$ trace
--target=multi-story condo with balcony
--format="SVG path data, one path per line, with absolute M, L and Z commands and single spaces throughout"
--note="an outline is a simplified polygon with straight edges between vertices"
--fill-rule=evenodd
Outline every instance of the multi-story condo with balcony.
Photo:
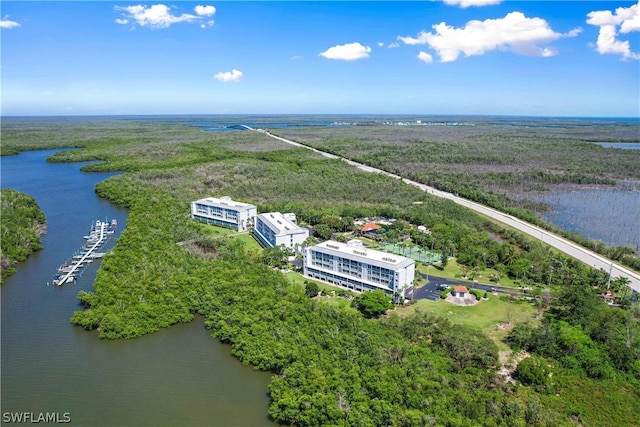
M 254 235 L 265 247 L 273 247 L 281 245 L 294 250 L 300 247 L 309 236 L 309 231 L 307 228 L 299 227 L 296 222 L 295 214 L 291 213 L 269 212 L 271 213 L 262 213 L 255 218 Z
M 191 218 L 234 229 L 238 231 L 245 231 L 253 225 L 253 220 L 257 214 L 257 210 L 256 206 L 250 204 L 234 201 L 229 197 L 225 196 L 218 198 L 210 197 L 191 202 Z
M 360 292 L 371 290 L 382 289 L 387 293 L 396 296 L 404 296 L 405 289 L 413 284 L 415 273 L 415 261 L 405 257 L 366 248 L 360 240 L 351 240 L 346 243 L 327 241 L 311 247 L 307 247 L 304 251 L 303 273 L 306 277 Z

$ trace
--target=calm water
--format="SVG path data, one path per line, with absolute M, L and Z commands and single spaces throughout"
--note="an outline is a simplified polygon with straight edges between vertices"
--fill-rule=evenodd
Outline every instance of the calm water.
M 627 143 L 607 142 L 603 142 L 598 144 L 607 149 L 608 148 L 627 149 L 636 150 L 640 150 L 640 143 Z
M 546 220 L 568 230 L 576 232 L 588 238 L 599 240 L 609 246 L 625 246 L 630 247 L 640 254 L 640 191 L 636 189 L 593 189 L 578 191 L 565 191 L 553 192 L 537 197 L 536 200 L 548 202 L 555 210 L 544 216 Z
M 44 159 L 55 151 L 37 151 L 1 158 L 2 188 L 12 188 L 34 196 L 47 217 L 48 230 L 42 241 L 45 248 L 17 266 L 19 271 L 7 280 L 1 291 L 1 394 L 2 412 L 49 412 L 70 413 L 72 425 L 95 426 L 259 426 L 274 425 L 266 417 L 268 405 L 267 386 L 271 375 L 243 365 L 230 355 L 229 348 L 212 339 L 204 328 L 202 318 L 133 340 L 106 341 L 98 339 L 96 334 L 74 326 L 68 320 L 79 307 L 76 297 L 78 290 L 90 290 L 99 263 L 91 265 L 77 283 L 56 287 L 47 285 L 57 267 L 80 247 L 92 221 L 105 218 L 118 220 L 117 237 L 126 224 L 126 213 L 94 195 L 94 185 L 112 174 L 87 174 L 79 171 L 80 164 L 48 164 Z

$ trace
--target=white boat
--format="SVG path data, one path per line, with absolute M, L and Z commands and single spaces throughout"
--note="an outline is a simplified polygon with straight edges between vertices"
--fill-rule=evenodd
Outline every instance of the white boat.
M 84 267 L 98 258 L 104 257 L 104 253 L 96 253 L 95 250 L 103 245 L 111 237 L 107 235 L 114 234 L 117 221 L 114 219 L 109 223 L 105 221 L 97 220 L 91 226 L 89 234 L 83 236 L 86 240 L 80 251 L 76 252 L 68 261 L 60 266 L 57 271 L 59 273 L 54 276 L 53 284 L 58 286 L 75 281 L 82 275 Z

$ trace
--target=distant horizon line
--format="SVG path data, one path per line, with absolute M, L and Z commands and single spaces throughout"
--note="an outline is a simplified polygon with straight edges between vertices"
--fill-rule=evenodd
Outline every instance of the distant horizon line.
M 457 113 L 441 114 L 399 113 L 153 113 L 149 114 L 141 113 L 133 114 L 20 114 L 6 115 L 0 114 L 0 119 L 19 118 L 96 118 L 105 117 L 109 118 L 126 117 L 231 117 L 243 116 L 264 117 L 307 117 L 311 116 L 338 117 L 433 117 L 464 117 L 487 118 L 522 118 L 545 119 L 598 119 L 609 120 L 613 119 L 634 120 L 640 120 L 640 116 L 591 116 L 551 115 L 530 115 L 508 114 L 465 114 Z

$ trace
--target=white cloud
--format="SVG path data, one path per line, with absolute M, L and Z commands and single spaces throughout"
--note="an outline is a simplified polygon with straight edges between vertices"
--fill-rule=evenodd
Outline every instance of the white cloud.
M 393 42 L 388 45 L 388 48 L 398 48 L 400 46 L 397 42 Z
M 194 9 L 197 15 L 202 16 L 212 16 L 216 13 L 216 9 L 214 6 L 208 5 L 207 6 L 201 5 L 197 5 Z
M 218 80 L 222 82 L 238 82 L 243 75 L 241 71 L 234 69 L 232 71 L 228 72 L 220 72 L 216 73 L 213 77 Z
M 173 24 L 183 22 L 191 22 L 199 20 L 199 17 L 189 14 L 173 15 L 169 7 L 163 4 L 157 4 L 149 7 L 141 5 L 135 5 L 122 7 L 120 6 L 115 6 L 114 10 L 121 12 L 125 19 L 116 19 L 116 23 L 125 24 L 132 20 L 140 26 L 147 26 L 153 28 L 166 28 Z
M 580 33 L 581 29 L 577 28 L 565 34 L 557 33 L 553 31 L 545 20 L 540 18 L 529 18 L 520 12 L 511 12 L 503 18 L 482 21 L 474 20 L 467 22 L 464 28 L 455 28 L 443 22 L 432 26 L 436 33 L 421 31 L 417 37 L 397 37 L 404 43 L 410 45 L 426 44 L 436 50 L 442 63 L 456 61 L 462 52 L 467 56 L 480 55 L 492 50 L 498 49 L 531 56 L 551 56 L 550 52 L 556 52 L 552 48 L 539 46 L 563 37 L 572 37 Z
M 21 25 L 17 22 L 9 20 L 9 15 L 5 15 L 0 21 L 0 28 L 7 29 L 15 28 L 20 26 Z
M 581 33 L 584 30 L 580 27 L 578 27 L 571 30 L 562 36 L 567 37 L 574 37 Z
M 640 54 L 632 52 L 630 46 L 629 41 L 623 41 L 618 39 L 618 26 L 620 33 L 625 34 L 636 31 L 640 31 L 640 2 L 627 8 L 621 7 L 616 9 L 614 14 L 608 10 L 590 12 L 587 16 L 588 18 L 586 22 L 591 25 L 600 26 L 596 47 L 597 51 L 601 54 L 618 54 L 622 56 L 622 59 L 640 59 Z
M 382 47 L 384 46 L 384 42 L 379 42 L 377 43 L 378 47 Z
M 324 57 L 328 59 L 349 60 L 355 60 L 359 59 L 368 58 L 371 51 L 370 47 L 361 45 L 360 43 L 355 42 L 342 45 L 339 45 L 332 47 L 321 53 L 319 55 Z
M 422 61 L 426 63 L 432 63 L 433 61 L 433 56 L 423 51 L 420 51 L 418 58 Z
M 472 6 L 485 6 L 499 4 L 503 0 L 444 0 L 444 3 L 448 5 L 457 5 L 463 8 L 466 8 Z

